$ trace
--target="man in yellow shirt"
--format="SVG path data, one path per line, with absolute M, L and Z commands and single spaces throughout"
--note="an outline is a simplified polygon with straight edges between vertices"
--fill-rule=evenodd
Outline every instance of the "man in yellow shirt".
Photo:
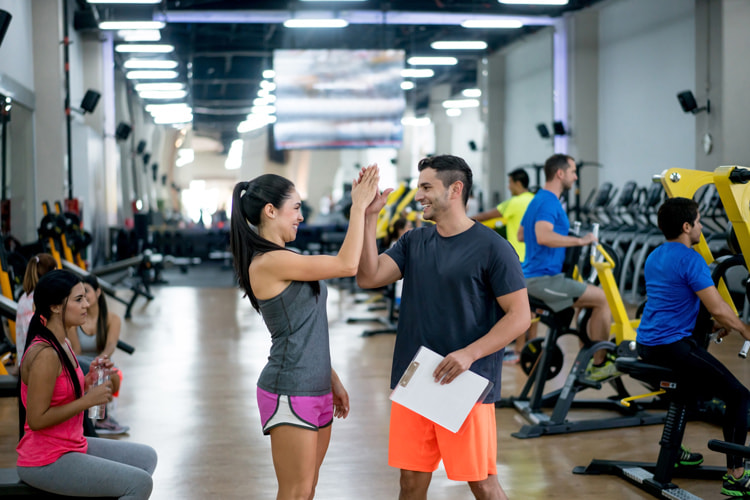
M 480 213 L 473 217 L 476 221 L 481 222 L 500 217 L 504 218 L 505 224 L 507 231 L 506 236 L 508 241 L 516 251 L 521 262 L 525 259 L 525 244 L 519 241 L 517 236 L 521 220 L 525 212 L 527 207 L 534 195 L 528 190 L 529 178 L 525 170 L 521 169 L 517 169 L 509 173 L 508 186 L 512 196 L 508 199 L 498 205 L 494 209 Z

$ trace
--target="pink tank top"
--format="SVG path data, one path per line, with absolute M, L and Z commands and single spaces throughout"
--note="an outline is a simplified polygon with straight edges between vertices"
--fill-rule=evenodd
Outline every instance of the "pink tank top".
M 43 429 L 34 431 L 28 426 L 28 421 L 24 423 L 24 435 L 17 446 L 18 459 L 16 465 L 26 467 L 34 467 L 47 465 L 54 462 L 65 453 L 72 452 L 87 453 L 87 442 L 83 434 L 83 413 L 80 413 L 62 423 Z M 64 367 L 62 372 L 56 379 L 51 401 L 51 407 L 60 406 L 71 402 L 76 399 L 74 387 Z M 28 389 L 27 385 L 21 381 L 21 397 L 24 407 L 26 406 Z M 81 387 L 84 388 L 84 377 L 80 366 L 76 362 L 76 373 Z M 34 344 L 42 342 L 48 343 L 42 340 L 37 340 Z

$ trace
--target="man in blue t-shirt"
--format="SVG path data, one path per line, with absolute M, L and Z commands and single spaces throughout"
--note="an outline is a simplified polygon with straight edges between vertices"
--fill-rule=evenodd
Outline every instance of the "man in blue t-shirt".
M 587 333 L 590 339 L 595 342 L 609 340 L 611 325 L 611 313 L 603 290 L 595 286 L 568 278 L 563 273 L 566 247 L 586 246 L 597 241 L 591 232 L 582 237 L 569 235 L 570 223 L 559 199 L 563 191 L 571 189 L 577 179 L 576 165 L 572 157 L 562 154 L 555 154 L 546 160 L 544 167 L 546 181 L 543 189 L 539 190 L 527 208 L 517 237 L 526 243 L 526 254 L 523 266 L 529 295 L 541 300 L 556 312 L 572 306 L 576 308 L 588 308 L 592 310 Z M 613 356 L 602 349 L 595 352 L 586 369 L 587 378 L 598 381 L 617 375 Z
M 530 323 L 529 304 L 520 263 L 510 244 L 491 229 L 468 218 L 465 207 L 472 183 L 472 171 L 463 159 L 448 154 L 422 159 L 418 164 L 419 178 L 415 200 L 422 204 L 424 219 L 435 223 L 411 230 L 402 236 L 393 247 L 378 256 L 375 235 L 378 214 L 384 205 L 390 189 L 376 197 L 366 212 L 365 240 L 357 276 L 358 284 L 364 288 L 378 288 L 404 277 L 403 288 L 391 376 L 391 388 L 395 387 L 421 345 L 445 357 L 433 374 L 437 383 L 449 383 L 466 370 L 471 370 L 494 382 L 493 388 L 483 401 L 475 405 L 458 433 L 452 433 L 402 406 L 392 402 L 389 438 L 389 465 L 401 469 L 400 499 L 426 498 L 432 474 L 442 459 L 449 479 L 467 481 L 476 498 L 502 500 L 507 498 L 497 479 L 497 444 L 494 402 L 500 398 L 500 378 L 504 347 L 526 331 Z
M 658 211 L 658 224 L 667 241 L 652 252 L 646 261 L 644 273 L 646 284 L 647 300 L 637 332 L 637 351 L 644 361 L 673 369 L 693 394 L 710 397 L 717 396 L 726 404 L 723 425 L 723 438 L 728 442 L 744 445 L 748 430 L 747 420 L 750 392 L 731 372 L 692 337 L 701 301 L 724 332 L 737 331 L 746 339 L 750 339 L 750 327 L 741 321 L 730 307 L 722 298 L 714 284 L 708 266 L 702 256 L 691 247 L 700 241 L 702 229 L 697 202 L 686 198 L 672 198 L 665 201 Z M 743 457 L 727 455 L 727 473 L 723 479 L 722 494 L 732 496 L 750 496 L 750 470 L 745 470 Z M 697 456 L 694 463 L 702 462 L 701 455 L 687 452 Z

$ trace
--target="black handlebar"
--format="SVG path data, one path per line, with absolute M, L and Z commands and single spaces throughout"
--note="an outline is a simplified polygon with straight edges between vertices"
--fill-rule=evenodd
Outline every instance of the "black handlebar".
M 750 181 L 750 169 L 740 168 L 734 168 L 730 174 L 729 173 L 729 178 L 730 182 L 737 184 L 744 184 Z

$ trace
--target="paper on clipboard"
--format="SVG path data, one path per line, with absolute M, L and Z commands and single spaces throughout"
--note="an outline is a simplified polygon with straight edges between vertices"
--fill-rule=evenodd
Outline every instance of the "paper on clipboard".
M 442 385 L 434 381 L 433 372 L 444 357 L 427 348 L 422 345 L 389 397 L 391 400 L 417 413 L 454 433 L 458 431 L 475 404 L 483 399 L 492 387 L 494 383 L 479 375 L 467 370 L 448 384 Z

